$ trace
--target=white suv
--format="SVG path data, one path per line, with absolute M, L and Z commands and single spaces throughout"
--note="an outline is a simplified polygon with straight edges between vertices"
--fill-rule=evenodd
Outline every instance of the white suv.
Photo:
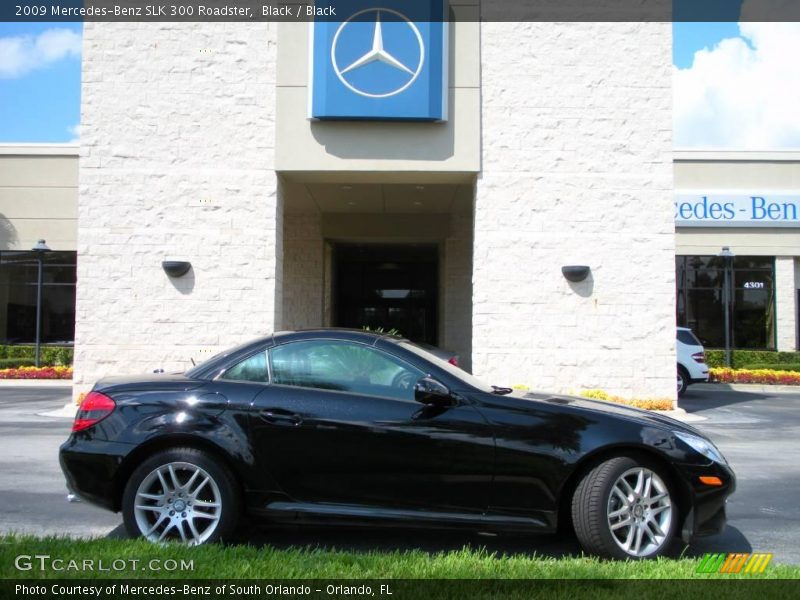
M 690 329 L 678 327 L 676 336 L 677 356 L 677 388 L 678 396 L 682 396 L 690 384 L 708 381 L 709 371 L 705 359 L 704 347 Z

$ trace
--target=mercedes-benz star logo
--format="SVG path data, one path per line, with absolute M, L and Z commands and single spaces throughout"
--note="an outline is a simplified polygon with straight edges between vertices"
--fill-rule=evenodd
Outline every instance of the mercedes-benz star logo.
M 420 74 L 424 61 L 424 45 L 421 33 L 415 24 L 404 15 L 391 9 L 381 8 L 371 8 L 357 12 L 340 25 L 333 38 L 331 49 L 331 60 L 334 71 L 341 82 L 349 89 L 359 95 L 372 98 L 384 98 L 396 95 L 409 88 Z M 384 25 L 381 20 L 381 12 L 395 15 L 399 19 L 391 23 L 395 41 L 401 36 L 408 38 L 406 46 L 412 50 L 415 45 L 418 50 L 418 57 L 399 59 L 384 48 Z M 355 59 L 338 56 L 340 41 L 344 46 L 344 39 L 350 40 L 352 35 L 364 31 L 363 17 L 356 23 L 353 19 L 372 12 L 376 12 L 371 47 L 368 44 L 368 39 L 358 39 L 349 43 L 351 47 L 354 43 L 367 50 Z M 384 64 L 391 68 L 393 73 L 380 78 L 369 87 L 378 89 L 363 89 L 367 87 L 357 76 L 363 68 L 377 62 Z M 345 61 L 346 66 L 340 67 L 339 59 Z

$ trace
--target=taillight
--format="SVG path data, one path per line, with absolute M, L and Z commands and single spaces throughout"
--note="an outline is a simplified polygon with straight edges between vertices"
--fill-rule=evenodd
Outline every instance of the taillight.
M 72 428 L 73 432 L 81 431 L 96 424 L 111 414 L 116 406 L 114 401 L 109 397 L 99 392 L 91 391 L 82 402 L 76 415 Z
M 459 367 L 458 356 L 453 355 L 448 361 L 448 363 L 454 366 Z
M 705 363 L 705 357 L 704 352 L 700 352 L 692 354 L 692 358 L 697 362 L 700 363 Z

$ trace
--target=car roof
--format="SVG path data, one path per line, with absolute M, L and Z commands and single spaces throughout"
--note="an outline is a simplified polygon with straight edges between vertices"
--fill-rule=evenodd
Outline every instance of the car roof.
M 374 345 L 379 339 L 384 338 L 391 340 L 402 340 L 402 337 L 380 332 L 375 332 L 358 329 L 338 328 L 316 328 L 291 331 L 284 331 L 276 332 L 272 335 L 275 344 L 281 344 L 293 341 L 313 339 L 331 339 L 353 341 L 370 345 Z

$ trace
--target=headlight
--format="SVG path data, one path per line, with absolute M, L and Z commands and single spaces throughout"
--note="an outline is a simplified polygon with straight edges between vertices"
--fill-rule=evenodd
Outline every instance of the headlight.
M 683 432 L 673 431 L 674 435 L 697 452 L 715 462 L 727 464 L 727 462 L 719 450 L 710 441 L 695 435 Z

